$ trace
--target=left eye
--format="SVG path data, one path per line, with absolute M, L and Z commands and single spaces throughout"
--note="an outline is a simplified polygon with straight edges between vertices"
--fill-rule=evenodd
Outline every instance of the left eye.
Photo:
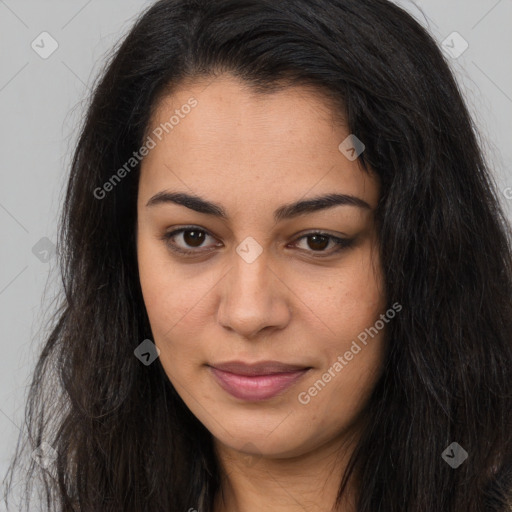
M 193 228 L 183 228 L 164 234 L 162 238 L 165 241 L 172 251 L 183 254 L 196 255 L 202 252 L 208 252 L 203 250 L 199 250 L 207 237 L 215 238 L 206 231 L 201 229 Z M 351 246 L 354 240 L 341 238 L 321 232 L 311 232 L 300 237 L 291 245 L 298 246 L 297 242 L 304 240 L 309 240 L 306 242 L 309 249 L 300 249 L 307 252 L 318 253 L 319 258 L 325 255 L 330 255 Z M 180 235 L 182 244 L 181 246 L 174 240 Z M 331 244 L 331 251 L 326 250 Z M 222 244 L 216 244 L 217 247 Z
M 307 246 L 313 250 L 309 252 L 318 252 L 325 253 L 328 255 L 335 253 L 343 249 L 350 247 L 353 242 L 353 240 L 336 237 L 325 233 L 316 232 L 312 233 L 309 233 L 298 238 L 296 241 L 307 240 Z M 331 243 L 334 250 L 326 251 L 325 250 Z

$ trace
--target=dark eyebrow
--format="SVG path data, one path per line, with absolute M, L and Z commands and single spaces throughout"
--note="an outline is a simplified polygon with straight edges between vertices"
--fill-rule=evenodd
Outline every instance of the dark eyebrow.
M 353 206 L 371 210 L 370 205 L 366 201 L 354 196 L 343 194 L 330 194 L 300 201 L 281 206 L 274 213 L 274 218 L 276 222 L 306 214 L 338 206 Z M 163 191 L 156 194 L 147 202 L 146 206 L 151 207 L 159 204 L 172 203 L 184 206 L 197 212 L 218 217 L 228 221 L 229 217 L 223 208 L 219 205 L 203 199 L 199 196 L 183 193 L 175 193 Z

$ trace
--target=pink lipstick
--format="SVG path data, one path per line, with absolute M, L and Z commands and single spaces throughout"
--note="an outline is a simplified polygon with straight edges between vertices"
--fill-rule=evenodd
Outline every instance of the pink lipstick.
M 250 364 L 239 361 L 229 362 L 209 365 L 210 370 L 218 383 L 224 390 L 236 398 L 247 401 L 260 401 L 269 399 L 282 393 L 290 387 L 305 374 L 309 371 L 310 367 L 299 365 L 292 365 L 271 361 Z

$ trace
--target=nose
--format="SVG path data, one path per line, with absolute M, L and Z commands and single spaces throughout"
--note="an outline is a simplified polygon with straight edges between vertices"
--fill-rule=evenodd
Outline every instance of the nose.
M 291 316 L 291 293 L 279 271 L 270 267 L 265 250 L 255 261 L 247 262 L 235 252 L 233 256 L 233 264 L 226 276 L 221 282 L 219 307 L 217 314 L 217 320 L 220 325 L 229 330 L 235 332 L 245 339 L 253 339 L 264 330 L 269 331 L 283 329 L 289 323 Z

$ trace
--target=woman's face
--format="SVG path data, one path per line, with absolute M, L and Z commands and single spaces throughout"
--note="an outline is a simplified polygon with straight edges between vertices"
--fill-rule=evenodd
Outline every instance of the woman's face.
M 354 425 L 380 374 L 385 338 L 382 317 L 386 303 L 373 218 L 379 196 L 378 183 L 359 168 L 347 141 L 339 150 L 339 146 L 350 134 L 336 123 L 328 103 L 317 92 L 300 87 L 260 96 L 233 77 L 225 75 L 208 84 L 200 81 L 180 88 L 160 103 L 150 125 L 149 153 L 142 162 L 138 200 L 137 246 L 141 285 L 155 343 L 165 372 L 184 402 L 221 445 L 229 449 L 272 457 L 297 456 L 339 439 Z M 339 200 L 309 202 L 336 193 Z M 246 363 L 223 367 L 222 363 Z M 164 236 L 184 228 L 170 237 Z

